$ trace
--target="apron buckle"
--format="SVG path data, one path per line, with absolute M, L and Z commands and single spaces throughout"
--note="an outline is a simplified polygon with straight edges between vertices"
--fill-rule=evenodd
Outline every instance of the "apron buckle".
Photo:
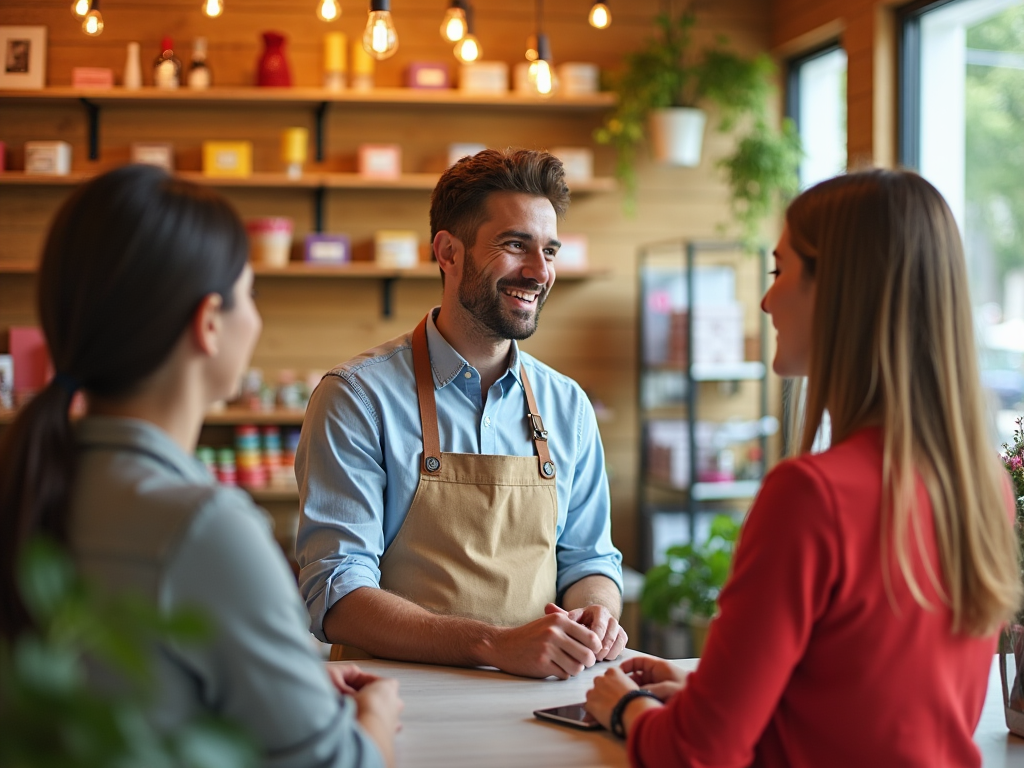
M 548 432 L 545 429 L 540 415 L 536 414 L 528 413 L 527 416 L 532 426 L 533 432 L 533 439 L 536 440 L 547 441 Z

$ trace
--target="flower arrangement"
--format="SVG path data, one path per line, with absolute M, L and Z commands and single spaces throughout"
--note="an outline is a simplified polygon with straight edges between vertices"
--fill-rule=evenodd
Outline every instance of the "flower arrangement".
M 1012 480 L 1016 502 L 1016 513 L 1018 537 L 1022 548 L 1022 555 L 1024 555 L 1024 516 L 1024 417 L 1018 417 L 1013 435 L 1013 445 L 1003 444 L 1002 461 Z

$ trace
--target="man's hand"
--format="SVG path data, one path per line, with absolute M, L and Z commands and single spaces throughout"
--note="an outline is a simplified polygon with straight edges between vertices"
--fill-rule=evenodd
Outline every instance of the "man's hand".
M 604 605 L 592 605 L 567 611 L 553 604 L 548 604 L 545 609 L 545 614 L 564 613 L 570 619 L 590 629 L 599 639 L 601 643 L 601 648 L 595 655 L 597 661 L 611 661 L 617 658 L 625 647 L 629 637 L 619 624 L 616 618 Z
M 326 665 L 329 677 L 337 690 L 342 694 L 353 695 L 369 683 L 384 679 L 363 671 L 357 665 L 348 663 L 343 664 L 331 663 Z
M 489 651 L 485 653 L 486 663 L 509 673 L 529 677 L 542 678 L 550 676 L 567 679 L 594 665 L 602 649 L 600 638 L 584 625 L 571 619 L 567 613 L 556 606 L 549 604 L 544 617 L 517 628 L 498 628 L 491 638 Z

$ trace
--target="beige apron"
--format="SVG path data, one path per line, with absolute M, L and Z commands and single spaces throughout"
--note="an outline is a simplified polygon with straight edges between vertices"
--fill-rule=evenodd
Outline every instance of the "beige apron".
M 441 453 L 433 381 L 424 318 L 413 334 L 413 354 L 423 438 L 420 480 L 405 521 L 380 562 L 380 586 L 435 613 L 473 618 L 500 626 L 519 626 L 542 616 L 546 604 L 555 600 L 557 571 L 556 552 L 557 500 L 554 465 L 550 459 L 546 435 L 525 369 L 519 368 L 529 411 L 526 415 L 537 457 Z M 357 648 L 334 645 L 331 660 L 368 658 Z

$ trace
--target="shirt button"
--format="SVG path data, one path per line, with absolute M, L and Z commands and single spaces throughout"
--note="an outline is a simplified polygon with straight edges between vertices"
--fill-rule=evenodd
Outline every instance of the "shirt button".
M 471 379 L 472 377 L 472 372 L 470 371 L 466 371 L 464 375 L 466 379 Z
M 490 427 L 491 423 L 491 419 L 489 417 L 485 417 L 484 422 L 485 427 Z

